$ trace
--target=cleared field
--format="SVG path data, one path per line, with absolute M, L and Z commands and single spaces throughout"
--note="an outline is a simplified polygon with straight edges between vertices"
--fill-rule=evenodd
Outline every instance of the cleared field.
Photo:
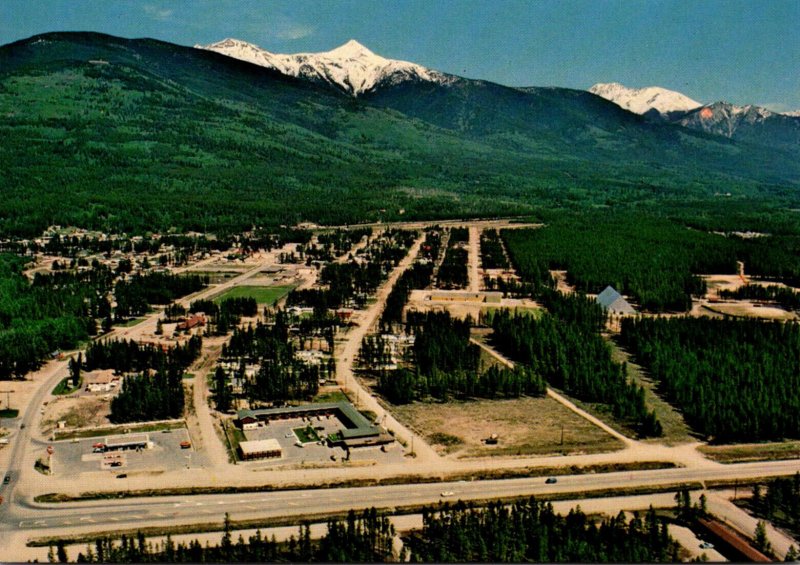
M 58 421 L 64 421 L 67 428 L 74 428 L 96 426 L 109 424 L 111 395 L 106 396 L 90 396 L 72 397 L 62 396 L 50 402 L 46 408 L 42 422 L 42 432 L 48 434 L 55 428 Z
M 787 311 L 777 306 L 760 306 L 748 301 L 737 301 L 728 303 L 715 303 L 706 305 L 705 308 L 713 312 L 720 314 L 738 317 L 749 317 L 766 319 L 771 320 L 793 320 L 797 318 L 794 313 Z
M 250 286 L 244 285 L 234 287 L 214 298 L 214 302 L 218 303 L 225 299 L 246 297 L 255 299 L 257 303 L 271 305 L 287 295 L 294 287 L 292 286 Z
M 698 449 L 710 459 L 722 463 L 735 463 L 753 461 L 782 460 L 800 458 L 800 441 L 788 441 L 784 442 L 740 444 L 723 446 L 703 446 Z
M 393 407 L 392 410 L 398 418 L 419 433 L 441 453 L 459 458 L 494 456 L 578 454 L 613 451 L 624 447 L 620 442 L 550 398 L 545 397 L 504 400 L 481 400 L 438 404 L 422 403 Z M 497 445 L 488 445 L 483 441 L 497 433 Z M 561 441 L 563 427 L 563 446 Z

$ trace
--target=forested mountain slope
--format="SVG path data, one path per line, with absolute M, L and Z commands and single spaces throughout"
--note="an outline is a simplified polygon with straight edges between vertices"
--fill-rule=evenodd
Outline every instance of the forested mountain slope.
M 605 203 L 609 196 L 626 203 L 663 195 L 703 199 L 723 190 L 743 194 L 793 192 L 800 181 L 800 164 L 787 153 L 773 152 L 673 126 L 650 124 L 590 94 L 562 89 L 536 89 L 528 93 L 485 82 L 459 79 L 447 85 L 406 82 L 356 100 L 326 88 L 214 53 L 147 39 L 128 40 L 94 33 L 50 33 L 0 47 L 0 235 L 33 235 L 54 222 L 126 232 L 173 228 L 222 231 L 308 220 L 335 223 L 388 219 L 529 213 L 536 205 Z

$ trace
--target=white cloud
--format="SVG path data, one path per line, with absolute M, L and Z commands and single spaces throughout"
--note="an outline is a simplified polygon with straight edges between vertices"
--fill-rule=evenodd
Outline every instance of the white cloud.
M 152 19 L 159 21 L 165 21 L 169 19 L 175 11 L 171 9 L 160 8 L 151 4 L 145 4 L 143 7 L 145 14 Z
M 277 38 L 285 40 L 296 40 L 311 36 L 316 31 L 314 26 L 299 24 L 285 24 L 279 26 L 275 33 Z

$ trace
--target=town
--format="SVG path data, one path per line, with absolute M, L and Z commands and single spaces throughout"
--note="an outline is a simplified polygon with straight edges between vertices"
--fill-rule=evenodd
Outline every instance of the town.
M 93 295 L 101 304 L 86 311 L 95 332 L 77 348 L 53 349 L 30 373 L 18 374 L 23 361 L 5 365 L 15 377 L 5 387 L 0 458 L 6 468 L 2 510 L 18 559 L 44 559 L 53 538 L 76 555 L 91 532 L 105 532 L 108 522 L 133 530 L 152 525 L 193 524 L 200 533 L 223 511 L 245 524 L 257 515 L 266 528 L 279 516 L 306 516 L 371 506 L 410 479 L 417 483 L 399 499 L 389 497 L 397 529 L 417 527 L 419 503 L 507 497 L 581 494 L 581 508 L 641 510 L 673 506 L 674 485 L 686 484 L 690 498 L 714 509 L 668 526 L 687 556 L 735 559 L 766 559 L 746 539 L 762 522 L 736 504 L 736 483 L 796 472 L 793 442 L 775 444 L 783 462 L 745 463 L 770 458 L 762 445 L 728 447 L 694 433 L 620 344 L 630 321 L 662 318 L 610 286 L 595 295 L 577 292 L 566 270 L 550 270 L 551 288 L 543 288 L 515 266 L 521 243 L 548 227 L 513 220 L 415 223 L 333 228 L 303 225 L 270 235 L 249 233 L 226 241 L 196 233 L 136 239 L 53 227 L 40 238 L 2 243 L 27 259 L 22 275 L 34 285 L 50 285 L 54 293 L 69 288 L 70 277 L 84 285 L 102 281 Z M 604 384 L 593 393 L 550 376 L 542 363 L 512 345 L 520 331 L 546 331 L 546 320 L 569 308 L 592 320 L 581 339 L 599 343 L 597 363 L 608 365 L 606 377 L 596 365 L 586 374 L 574 358 L 571 380 L 602 377 Z M 748 289 L 773 289 L 768 282 L 747 275 L 741 261 L 736 274 L 707 274 L 687 314 L 697 320 L 741 316 L 771 320 L 794 320 L 793 310 Z M 133 516 L 127 501 L 81 511 L 81 502 L 123 492 L 127 498 L 160 494 Z M 792 553 L 792 538 L 768 525 L 771 552 Z M 331 497 L 341 489 L 364 491 L 364 498 Z M 227 493 L 260 493 L 266 506 Z M 273 498 L 286 501 L 270 523 Z

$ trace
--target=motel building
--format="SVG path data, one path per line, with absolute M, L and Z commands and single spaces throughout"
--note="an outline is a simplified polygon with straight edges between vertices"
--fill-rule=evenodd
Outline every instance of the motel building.
M 239 451 L 242 460 L 247 460 L 271 458 L 282 458 L 282 449 L 277 439 L 270 438 L 265 440 L 245 441 L 239 443 Z

